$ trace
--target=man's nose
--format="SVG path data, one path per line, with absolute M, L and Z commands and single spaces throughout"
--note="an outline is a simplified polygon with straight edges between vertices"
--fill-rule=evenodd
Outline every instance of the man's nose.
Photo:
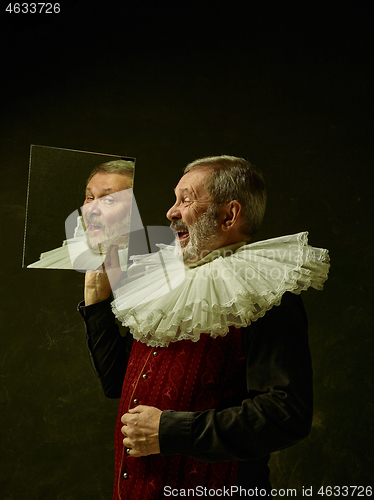
M 101 200 L 91 200 L 93 201 L 86 202 L 83 207 L 83 212 L 89 214 L 101 215 L 100 203 L 98 202 Z
M 168 211 L 166 214 L 166 217 L 171 221 L 177 220 L 181 219 L 181 214 L 177 204 L 174 204 Z

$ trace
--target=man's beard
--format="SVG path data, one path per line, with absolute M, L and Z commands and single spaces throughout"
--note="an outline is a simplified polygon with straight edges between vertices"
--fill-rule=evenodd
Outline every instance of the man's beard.
M 88 225 L 88 223 L 99 226 L 101 231 L 97 235 L 93 232 L 85 231 L 86 239 L 89 248 L 95 253 L 106 253 L 110 245 L 117 245 L 122 248 L 128 246 L 130 226 L 130 216 L 128 215 L 124 218 L 108 226 L 106 226 L 98 216 L 95 215 L 85 216 L 85 224 Z
M 183 240 L 177 242 L 179 247 L 178 252 L 182 257 L 184 262 L 194 263 L 200 260 L 209 253 L 215 249 L 218 235 L 218 223 L 216 219 L 216 205 L 211 205 L 206 212 L 201 215 L 195 223 L 188 228 L 182 220 L 171 224 L 171 228 L 175 231 L 188 231 L 189 235 L 188 243 L 184 244 Z

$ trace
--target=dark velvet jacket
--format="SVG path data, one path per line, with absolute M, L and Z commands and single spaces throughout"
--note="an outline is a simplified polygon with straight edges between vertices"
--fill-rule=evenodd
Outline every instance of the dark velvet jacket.
M 312 374 L 311 359 L 308 344 L 306 315 L 300 296 L 286 293 L 280 305 L 274 307 L 261 318 L 241 330 L 239 355 L 243 357 L 243 373 L 231 402 L 226 398 L 224 402 L 202 411 L 175 411 L 164 407 L 161 417 L 159 433 L 161 456 L 166 457 L 177 456 L 190 457 L 200 462 L 211 463 L 222 462 L 237 462 L 236 484 L 246 488 L 261 488 L 270 489 L 269 472 L 267 465 L 270 453 L 292 445 L 308 435 L 312 418 Z M 79 310 L 85 322 L 88 346 L 94 370 L 99 378 L 106 396 L 113 398 L 120 397 L 133 342 L 131 334 L 121 335 L 108 300 L 91 306 L 79 305 Z

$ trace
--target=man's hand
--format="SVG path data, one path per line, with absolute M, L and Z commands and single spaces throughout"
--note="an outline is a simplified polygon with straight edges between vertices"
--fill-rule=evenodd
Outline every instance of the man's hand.
M 110 296 L 112 289 L 118 282 L 122 273 L 120 266 L 118 252 L 118 246 L 112 244 L 108 249 L 102 268 L 95 271 L 87 271 L 85 275 L 85 282 L 84 297 L 86 306 L 105 300 Z
M 134 457 L 140 457 L 160 453 L 159 440 L 159 424 L 162 411 L 154 407 L 139 405 L 138 407 L 128 410 L 130 411 L 122 416 L 121 421 L 124 425 L 121 430 L 125 437 L 123 443 L 126 449 L 127 453 Z

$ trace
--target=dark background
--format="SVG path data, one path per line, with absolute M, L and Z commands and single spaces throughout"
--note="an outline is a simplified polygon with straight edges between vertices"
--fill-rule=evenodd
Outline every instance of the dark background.
M 298 445 L 272 455 L 272 486 L 280 488 L 314 487 L 314 499 L 320 486 L 371 485 L 373 468 L 372 311 L 372 120 L 371 13 L 367 3 L 353 2 L 263 1 L 205 2 L 102 2 L 84 1 L 61 2 L 64 11 L 58 15 L 7 14 L 1 5 L 1 146 L 0 150 L 1 230 L 1 312 L 0 389 L 1 407 L 0 498 L 4 500 L 49 499 L 90 500 L 111 498 L 113 471 L 113 435 L 118 401 L 106 400 L 92 371 L 86 350 L 83 325 L 75 307 L 82 296 L 82 274 L 73 272 L 21 268 L 30 143 L 136 157 L 135 194 L 144 225 L 165 225 L 165 212 L 173 202 L 173 189 L 186 163 L 205 155 L 230 154 L 246 157 L 263 170 L 267 181 L 269 204 L 259 239 L 308 230 L 311 244 L 330 249 L 332 268 L 323 293 L 312 290 L 302 295 L 308 312 L 315 379 L 315 416 L 311 435 Z M 57 186 L 49 186 L 57 198 L 66 196 Z

